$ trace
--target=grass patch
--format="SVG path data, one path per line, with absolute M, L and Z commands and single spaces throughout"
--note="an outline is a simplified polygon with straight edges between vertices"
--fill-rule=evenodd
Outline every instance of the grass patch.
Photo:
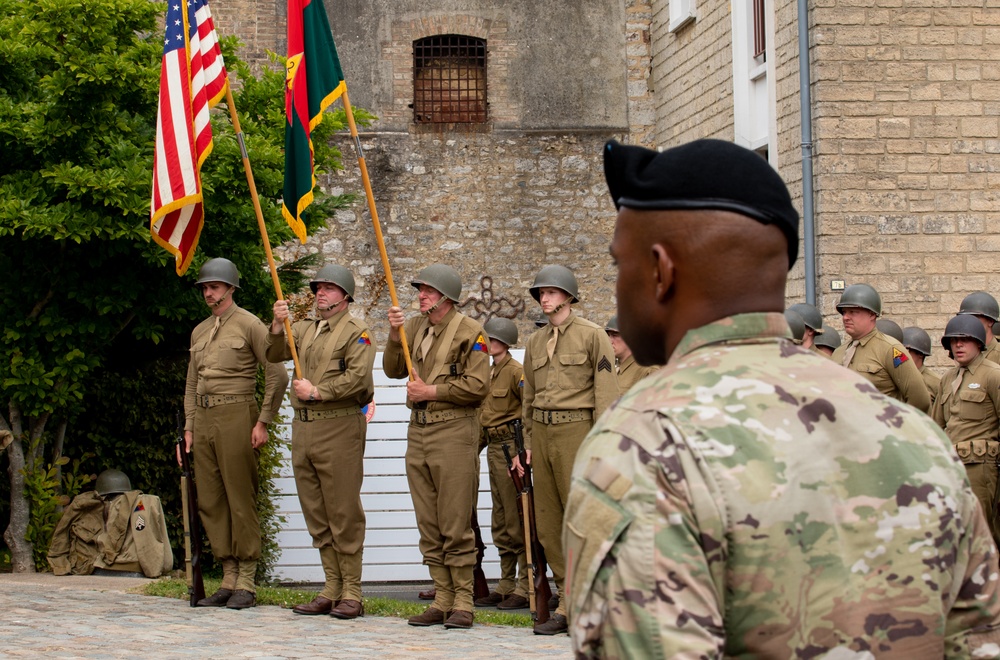
M 304 590 L 286 587 L 258 586 L 257 591 L 257 604 L 276 606 L 290 609 L 296 605 L 310 602 L 317 593 L 312 590 Z M 366 616 L 382 616 L 404 618 L 421 613 L 427 608 L 426 604 L 380 597 L 365 597 L 364 602 Z M 525 610 L 515 612 L 505 612 L 492 609 L 476 608 L 475 619 L 476 624 L 498 625 L 518 627 L 532 627 L 531 615 Z M 147 585 L 137 588 L 137 593 L 153 596 L 187 600 L 189 597 L 185 580 L 176 578 L 162 578 Z M 208 578 L 204 580 L 206 593 L 210 595 L 219 588 L 221 580 Z

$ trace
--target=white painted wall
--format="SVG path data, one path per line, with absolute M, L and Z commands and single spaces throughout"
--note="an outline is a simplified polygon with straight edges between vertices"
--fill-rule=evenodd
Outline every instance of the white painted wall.
M 382 355 L 379 351 L 375 361 L 375 413 L 369 425 L 365 454 L 365 475 L 361 498 L 367 515 L 367 528 L 364 552 L 363 577 L 365 582 L 429 581 L 427 569 L 421 562 L 415 517 L 405 475 L 404 459 L 409 411 L 405 406 L 405 380 L 389 380 L 381 370 Z M 318 553 L 307 530 L 299 503 L 291 468 L 290 445 L 285 444 L 280 475 L 276 485 L 278 492 L 277 511 L 287 519 L 277 537 L 281 553 L 275 571 L 278 581 L 322 583 L 324 579 Z M 488 579 L 499 579 L 499 559 L 492 542 L 490 526 L 492 501 L 490 496 L 488 471 L 483 451 L 478 502 L 478 520 L 487 547 L 483 567 Z M 281 436 L 290 443 L 292 411 L 286 395 L 282 416 L 288 421 L 281 427 Z M 516 360 L 523 361 L 523 349 L 511 351 Z

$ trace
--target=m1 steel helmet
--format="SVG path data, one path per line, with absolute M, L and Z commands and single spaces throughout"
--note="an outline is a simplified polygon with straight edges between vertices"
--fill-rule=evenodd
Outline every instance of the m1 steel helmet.
M 115 469 L 107 469 L 97 477 L 95 489 L 100 496 L 104 497 L 108 495 L 123 493 L 132 490 L 130 480 L 122 471 Z
M 443 264 L 432 264 L 421 270 L 411 283 L 414 288 L 419 288 L 420 285 L 427 285 L 438 291 L 446 298 L 456 303 L 459 302 L 462 288 L 461 277 L 455 269 Z
M 822 315 L 816 307 L 808 303 L 798 303 L 789 307 L 789 310 L 797 313 L 802 319 L 806 327 L 811 329 L 818 333 L 823 331 L 823 320 Z
M 984 291 L 977 291 L 966 296 L 963 300 L 960 306 L 959 315 L 964 315 L 966 314 L 984 316 L 995 322 L 1000 320 L 1000 306 L 995 298 L 990 294 Z
M 902 343 L 906 348 L 919 353 L 926 357 L 931 355 L 931 339 L 927 332 L 921 328 L 914 326 L 903 328 L 903 333 L 904 339 Z
M 841 337 L 838 331 L 831 326 L 824 324 L 822 332 L 815 337 L 813 345 L 826 347 L 834 350 L 841 345 L 842 341 Z
M 866 309 L 872 312 L 877 316 L 881 316 L 882 310 L 882 304 L 880 295 L 871 285 L 861 283 L 848 286 L 844 291 L 836 307 L 837 311 L 842 314 L 844 309 L 854 307 Z
M 518 337 L 518 330 L 515 324 L 511 320 L 504 318 L 494 317 L 485 324 L 484 329 L 489 339 L 495 339 L 503 343 L 509 347 L 517 343 Z
M 318 283 L 328 283 L 336 285 L 346 293 L 348 302 L 354 302 L 355 284 L 355 280 L 351 271 L 345 267 L 333 264 L 328 264 L 321 268 L 310 282 L 310 288 L 315 295 Z
M 618 323 L 618 319 L 617 315 L 613 315 L 606 324 L 605 329 L 607 332 L 611 332 L 620 333 Z
M 967 315 L 957 315 L 948 322 L 941 340 L 942 345 L 950 352 L 951 339 L 956 338 L 970 338 L 978 341 L 982 350 L 986 345 L 986 334 L 985 329 L 981 322 L 973 316 Z
M 570 303 L 579 302 L 578 284 L 575 276 L 570 269 L 560 265 L 550 265 L 544 267 L 537 273 L 533 285 L 528 289 L 535 301 L 540 302 L 540 289 L 544 287 L 551 287 L 559 289 L 567 293 L 570 297 Z
M 240 288 L 238 270 L 234 263 L 227 259 L 223 258 L 214 258 L 205 262 L 201 267 L 199 273 L 199 277 L 195 284 L 197 287 L 210 282 L 222 282 L 236 288 Z
M 902 328 L 895 322 L 886 318 L 881 318 L 876 321 L 876 328 L 884 334 L 894 338 L 902 344 L 904 341 L 904 334 Z
M 801 342 L 804 337 L 806 326 L 802 317 L 796 312 L 789 309 L 784 312 L 784 316 L 794 338 L 796 342 Z

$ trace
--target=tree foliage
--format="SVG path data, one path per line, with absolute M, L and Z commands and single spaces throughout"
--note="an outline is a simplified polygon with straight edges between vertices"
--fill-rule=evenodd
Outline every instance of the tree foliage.
M 173 257 L 150 240 L 149 205 L 161 53 L 160 31 L 155 22 L 163 7 L 143 0 L 0 0 L 0 225 L 0 268 L 5 280 L 0 297 L 6 313 L 0 318 L 0 428 L 11 428 L 17 439 L 6 451 L 10 478 L 10 524 L 4 537 L 13 552 L 15 570 L 28 570 L 22 545 L 28 515 L 23 476 L 41 466 L 62 465 L 62 434 L 45 433 L 51 419 L 67 425 L 66 442 L 81 444 L 71 452 L 78 457 L 113 438 L 119 431 L 111 421 L 102 436 L 73 430 L 88 416 L 87 406 L 121 406 L 122 416 L 150 414 L 149 438 L 169 436 L 173 418 L 131 407 L 128 401 L 87 400 L 88 390 L 117 370 L 151 368 L 158 358 L 173 359 L 186 348 L 189 331 L 207 312 L 192 286 L 199 265 L 209 257 L 226 256 L 242 271 L 238 304 L 267 319 L 274 296 L 235 134 L 223 108 L 212 111 L 215 146 L 202 171 L 206 219 L 196 259 L 185 278 L 174 275 Z M 223 48 L 269 234 L 274 245 L 293 236 L 280 214 L 283 163 L 284 69 L 280 61 L 256 78 L 235 55 L 236 40 L 223 38 Z M 329 114 L 313 133 L 318 170 L 338 168 L 340 155 L 328 142 L 333 132 L 344 128 L 343 111 Z M 333 209 L 351 201 L 347 196 L 321 198 L 305 221 L 312 232 Z M 304 262 L 286 264 L 281 273 L 285 291 L 302 287 Z M 133 474 L 169 457 L 157 455 L 125 457 Z M 181 391 L 159 393 L 174 402 Z M 372 117 L 361 111 L 359 121 L 367 124 Z

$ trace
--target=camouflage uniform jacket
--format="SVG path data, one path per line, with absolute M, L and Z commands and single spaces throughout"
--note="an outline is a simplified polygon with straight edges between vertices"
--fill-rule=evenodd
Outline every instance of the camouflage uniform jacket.
M 996 657 L 1000 652 L 1000 587 L 996 551 L 976 499 L 947 439 L 926 415 L 877 392 L 867 380 L 792 344 L 783 314 L 738 314 L 687 333 L 665 367 L 631 390 L 601 418 L 578 452 L 564 523 L 570 627 L 574 648 L 579 657 L 788 658 L 865 658 Z

